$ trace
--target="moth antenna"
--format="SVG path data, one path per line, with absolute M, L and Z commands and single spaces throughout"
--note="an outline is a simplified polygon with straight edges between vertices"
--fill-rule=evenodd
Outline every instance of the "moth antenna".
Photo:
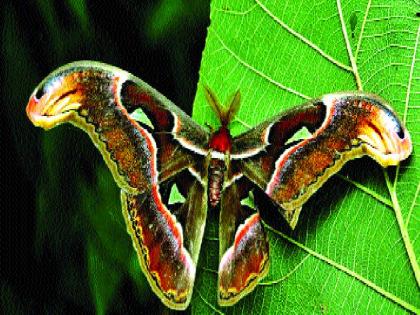
M 205 96 L 208 103 L 219 118 L 220 119 L 222 119 L 223 113 L 223 109 L 217 97 L 213 91 L 207 86 L 205 84 L 204 88 Z
M 227 112 L 227 118 L 226 116 L 227 122 L 228 124 L 232 122 L 234 119 L 240 107 L 241 95 L 239 90 L 237 90 L 230 98 L 229 104 Z
M 205 95 L 207 100 L 207 101 L 211 107 L 218 117 L 220 121 L 223 126 L 227 126 L 230 123 L 231 119 L 230 117 L 234 117 L 230 114 L 230 107 L 226 108 L 223 106 L 221 104 L 214 92 L 207 86 L 204 86 Z M 236 102 L 238 101 L 236 95 L 237 97 L 238 91 L 231 99 L 230 105 L 234 104 L 234 108 L 237 107 Z

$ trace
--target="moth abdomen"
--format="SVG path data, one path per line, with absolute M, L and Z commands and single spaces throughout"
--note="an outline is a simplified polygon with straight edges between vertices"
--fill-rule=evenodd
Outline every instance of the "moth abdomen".
M 226 168 L 225 164 L 223 160 L 215 159 L 211 159 L 209 167 L 209 176 L 208 189 L 209 201 L 212 207 L 215 207 L 219 202 L 221 197 L 221 193 L 224 181 L 224 173 Z

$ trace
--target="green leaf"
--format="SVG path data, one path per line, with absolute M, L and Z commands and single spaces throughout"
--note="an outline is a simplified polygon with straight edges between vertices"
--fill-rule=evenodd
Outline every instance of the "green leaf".
M 211 22 L 202 61 L 193 115 L 198 122 L 217 125 L 217 120 L 205 102 L 204 86 L 209 86 L 222 100 L 240 88 L 242 103 L 233 132 L 237 134 L 281 111 L 328 92 L 359 89 L 380 95 L 389 101 L 405 122 L 413 140 L 414 150 L 411 158 L 399 167 L 384 170 L 368 158 L 353 161 L 337 176 L 328 181 L 304 206 L 300 221 L 294 232 L 269 230 L 271 266 L 269 275 L 257 289 L 232 308 L 222 308 L 217 305 L 217 275 L 210 271 L 218 268 L 217 241 L 217 215 L 210 216 L 200 259 L 192 308 L 195 313 L 214 312 L 214 308 L 229 313 L 371 313 L 420 312 L 419 270 L 420 244 L 419 196 L 420 184 L 420 79 L 419 54 L 420 20 L 416 15 L 419 6 L 413 1 L 370 1 L 343 0 L 317 2 L 313 6 L 307 0 L 287 1 L 251 0 L 214 0 L 211 5 Z
M 67 0 L 67 5 L 68 5 L 70 9 L 76 17 L 76 19 L 79 23 L 84 33 L 89 33 L 89 27 L 90 27 L 88 11 L 86 1 L 84 0 L 80 0 L 76 1 L 72 0 Z
M 120 208 L 118 192 L 113 185 L 108 184 L 113 182 L 108 170 L 103 165 L 97 168 L 97 185 L 92 186 L 81 180 L 79 186 L 81 193 L 81 200 L 80 205 L 86 215 L 90 229 L 87 229 L 87 266 L 91 292 L 95 306 L 96 314 L 106 314 L 122 280 L 123 274 L 123 270 L 129 266 L 128 262 L 131 252 L 129 245 L 129 240 L 126 239 L 125 230 L 121 228 L 124 224 L 120 215 Z M 120 246 L 125 243 L 128 246 Z
M 182 19 L 185 12 L 183 9 L 183 5 L 181 1 L 174 1 L 162 0 L 156 7 L 152 15 L 148 24 L 148 33 L 151 38 L 156 39 L 168 34 L 168 30 L 172 29 Z
M 97 245 L 91 242 L 87 242 L 88 269 L 90 284 L 97 315 L 101 315 L 106 314 L 119 283 L 121 279 L 121 270 L 116 270 L 113 265 L 109 264 L 109 260 L 105 259 L 98 249 Z

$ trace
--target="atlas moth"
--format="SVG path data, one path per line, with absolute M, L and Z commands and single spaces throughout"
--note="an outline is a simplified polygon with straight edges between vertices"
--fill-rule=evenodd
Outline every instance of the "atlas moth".
M 252 290 L 269 271 L 269 244 L 259 212 L 242 202 L 256 189 L 260 190 L 278 206 L 279 211 L 293 230 L 296 226 L 302 206 L 332 175 L 338 172 L 347 161 L 367 155 L 384 167 L 397 164 L 408 157 L 412 150 L 410 135 L 389 105 L 377 95 L 359 92 L 344 92 L 328 94 L 278 114 L 244 133 L 233 137 L 228 126 L 239 110 L 240 92 L 235 93 L 227 107 L 222 106 L 209 88 L 204 87 L 206 98 L 222 124 L 217 130 L 209 130 L 196 123 L 178 107 L 142 80 L 116 67 L 93 61 L 79 61 L 61 67 L 45 78 L 33 92 L 26 109 L 28 117 L 34 125 L 49 129 L 67 121 L 88 133 L 103 157 L 121 191 L 123 215 L 141 267 L 152 289 L 165 305 L 173 309 L 182 310 L 187 308 L 191 299 L 207 213 L 215 209 L 220 210 L 219 238 L 218 303 L 223 306 L 233 305 Z M 183 197 L 174 202 L 170 197 L 175 188 Z M 303 127 L 309 135 L 302 138 L 293 138 Z

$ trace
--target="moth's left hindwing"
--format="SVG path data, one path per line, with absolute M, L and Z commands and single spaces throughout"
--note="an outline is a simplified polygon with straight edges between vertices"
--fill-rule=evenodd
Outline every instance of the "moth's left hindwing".
M 187 168 L 205 169 L 206 158 L 207 153 L 208 133 L 177 107 L 151 87 L 139 79 L 120 69 L 100 63 L 88 61 L 73 63 L 58 69 L 47 77 L 34 91 L 27 108 L 27 114 L 35 125 L 48 129 L 65 122 L 69 122 L 86 131 L 102 154 L 116 182 L 122 190 L 123 213 L 143 271 L 154 291 L 168 307 L 175 309 L 185 309 L 190 302 L 201 243 L 205 224 L 207 205 L 206 172 L 200 172 L 201 181 L 193 180 L 189 181 L 186 199 L 183 204 L 179 203 L 170 207 L 167 203 L 170 192 L 175 184 L 174 176 L 188 177 Z M 198 160 L 193 158 L 193 154 L 204 155 Z M 140 115 L 139 122 L 133 119 L 134 114 Z

